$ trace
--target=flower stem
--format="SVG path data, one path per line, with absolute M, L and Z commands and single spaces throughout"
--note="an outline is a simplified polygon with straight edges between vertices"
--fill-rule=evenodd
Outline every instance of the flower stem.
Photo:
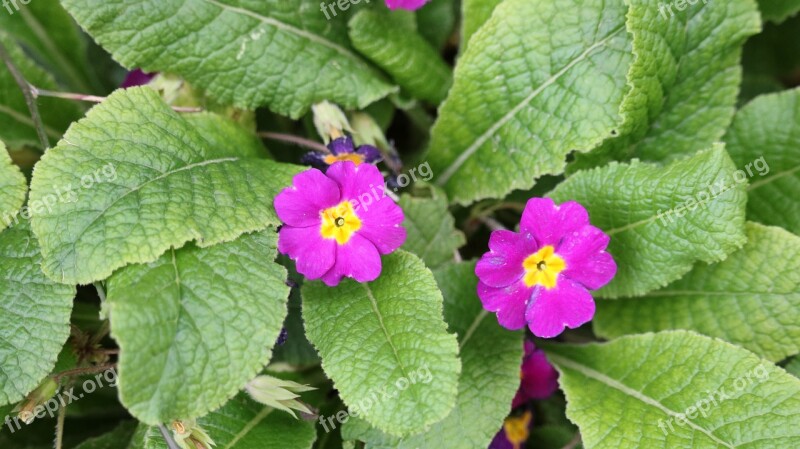
M 49 141 L 46 134 L 44 124 L 39 113 L 33 86 L 27 81 L 11 59 L 4 44 L 0 43 L 0 57 L 5 63 L 22 92 L 31 115 L 39 139 L 45 151 L 49 146 Z
M 507 228 L 494 218 L 485 216 L 486 217 L 476 217 L 477 220 L 485 225 L 493 231 L 502 230 L 507 230 Z
M 96 103 L 100 103 L 108 99 L 106 97 L 76 93 L 51 91 L 49 90 L 41 89 L 31 86 L 34 97 L 50 97 L 78 101 L 82 101 Z M 177 112 L 193 113 L 202 112 L 202 108 L 194 107 L 188 107 L 172 106 L 172 109 Z
M 63 378 L 66 377 L 78 375 L 91 374 L 105 371 L 114 368 L 118 365 L 116 363 L 112 363 L 103 365 L 91 366 L 83 368 L 78 368 L 64 371 L 53 376 L 54 380 L 58 382 Z
M 166 442 L 169 449 L 180 449 L 177 444 L 174 440 L 170 432 L 163 424 L 159 424 L 158 427 L 162 435 Z
M 62 449 L 63 443 L 63 437 L 65 424 L 66 406 L 59 407 L 56 428 L 56 432 L 55 449 Z
M 330 154 L 330 150 L 324 145 L 315 141 L 294 135 L 270 132 L 259 132 L 258 136 L 263 138 L 295 144 L 303 147 L 328 154 Z

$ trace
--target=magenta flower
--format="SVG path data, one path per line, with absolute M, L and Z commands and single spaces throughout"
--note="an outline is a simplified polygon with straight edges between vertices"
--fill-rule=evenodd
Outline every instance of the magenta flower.
M 545 354 L 541 349 L 537 349 L 531 341 L 526 340 L 524 344 L 525 348 L 525 352 L 521 368 L 521 383 L 516 395 L 512 403 L 512 408 L 515 408 L 531 400 L 545 399 L 552 395 L 558 388 L 558 373 L 552 365 L 548 361 Z
M 120 86 L 122 88 L 126 88 L 148 84 L 158 73 L 147 73 L 138 68 L 128 72 L 124 81 Z
M 337 162 L 344 161 L 350 161 L 358 165 L 365 163 L 376 164 L 382 160 L 382 156 L 379 149 L 369 145 L 365 145 L 359 146 L 356 150 L 352 138 L 348 136 L 344 136 L 331 141 L 327 146 L 330 151 L 330 155 L 315 151 L 310 152 L 303 156 L 302 162 L 324 171 L 329 166 Z
M 386 0 L 386 4 L 388 8 L 393 10 L 395 9 L 416 10 L 420 8 L 426 4 L 429 0 Z
M 329 286 L 336 286 L 343 277 L 350 277 L 359 282 L 368 282 L 376 279 L 381 273 L 381 254 L 389 254 L 402 245 L 406 238 L 406 231 L 401 225 L 404 218 L 402 210 L 393 200 L 384 194 L 384 180 L 376 166 L 368 164 L 357 165 L 350 161 L 336 162 L 325 173 L 313 168 L 300 173 L 293 178 L 293 185 L 285 189 L 275 198 L 274 205 L 279 218 L 285 223 L 279 231 L 278 250 L 296 261 L 297 270 L 308 279 L 320 279 Z
M 527 203 L 521 219 L 519 233 L 506 230 L 493 231 L 489 243 L 490 251 L 484 254 L 474 271 L 479 278 L 478 294 L 486 310 L 496 312 L 500 324 L 509 329 L 521 329 L 526 323 L 534 335 L 543 338 L 552 338 L 562 333 L 565 327 L 576 328 L 591 320 L 595 312 L 595 305 L 589 290 L 598 289 L 610 282 L 616 272 L 616 265 L 611 255 L 605 251 L 610 239 L 602 230 L 590 225 L 587 211 L 578 203 L 571 201 L 558 206 L 549 198 L 532 198 Z
M 505 419 L 503 426 L 498 432 L 490 444 L 489 449 L 523 449 L 530 435 L 530 431 L 533 425 L 533 416 L 531 411 L 527 410 L 520 415 L 516 416 L 510 416 Z

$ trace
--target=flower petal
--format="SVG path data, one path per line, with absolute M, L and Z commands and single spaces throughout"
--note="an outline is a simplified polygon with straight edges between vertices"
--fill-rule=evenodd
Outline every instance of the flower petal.
M 345 245 L 336 245 L 336 260 L 331 269 L 322 276 L 322 281 L 329 286 L 337 286 L 343 277 L 350 277 L 359 282 L 367 282 L 375 280 L 380 274 L 382 269 L 380 255 L 375 246 L 370 241 L 356 233 L 349 240 Z
M 401 226 L 404 216 L 402 209 L 390 198 L 385 196 L 373 204 L 358 204 L 355 209 L 356 213 L 362 221 L 362 227 L 356 232 L 372 242 L 381 254 L 389 254 L 398 248 L 405 242 L 407 234 L 405 228 Z
M 521 234 L 506 230 L 498 230 L 491 233 L 489 247 L 491 251 L 484 254 L 476 266 L 475 273 L 481 281 L 492 287 L 506 287 L 522 278 L 525 272 L 523 262 L 529 255 L 536 252 L 537 248 L 536 242 L 530 234 Z
M 540 246 L 551 245 L 557 248 L 563 236 L 588 224 L 589 220 L 588 212 L 578 202 L 570 201 L 557 206 L 551 198 L 531 198 L 527 203 L 522 215 L 520 226 L 521 232 L 531 232 Z
M 398 9 L 415 10 L 421 8 L 429 0 L 386 0 L 386 4 L 388 8 L 393 10 Z
M 340 188 L 342 200 L 346 200 L 355 201 L 359 204 L 363 204 L 370 205 L 380 200 L 384 195 L 384 182 L 383 177 L 377 167 L 371 164 L 361 164 L 357 166 L 352 161 L 342 161 L 332 164 L 326 172 L 326 175 L 338 184 Z
M 611 238 L 602 231 L 594 226 L 584 226 L 578 230 L 571 232 L 564 237 L 557 253 L 566 261 L 566 268 L 562 275 L 582 284 L 588 289 L 593 290 L 598 289 L 610 282 L 616 273 L 617 267 L 613 257 L 605 251 Z
M 525 397 L 529 399 L 545 399 L 552 395 L 558 388 L 558 373 L 555 369 L 549 362 L 544 351 L 537 349 L 525 357 L 522 366 L 522 374 L 521 389 L 524 393 Z
M 382 160 L 382 156 L 381 152 L 377 148 L 370 145 L 362 145 L 355 151 L 364 157 L 364 162 L 369 163 L 376 163 Z
M 593 318 L 595 311 L 595 303 L 590 293 L 581 285 L 567 278 L 562 276 L 555 287 L 551 289 L 546 289 L 542 287 L 537 287 L 532 300 L 526 312 L 526 318 L 529 327 L 535 336 L 542 338 L 553 338 L 562 333 L 565 327 L 576 328 L 588 322 Z
M 318 279 L 330 270 L 334 265 L 336 254 L 336 245 L 335 240 L 322 238 L 318 227 L 306 227 L 298 228 L 286 225 L 279 230 L 278 249 L 282 254 L 287 255 L 296 262 L 297 271 L 309 279 Z
M 275 197 L 274 206 L 280 220 L 290 226 L 299 227 L 317 226 L 321 223 L 320 212 L 324 209 L 336 205 L 340 200 L 340 190 L 337 184 L 320 171 L 316 169 L 309 169 L 294 176 L 292 186 L 284 189 Z
M 517 282 L 502 288 L 495 288 L 479 281 L 477 289 L 478 295 L 483 305 L 484 309 L 497 313 L 498 322 L 504 327 L 511 330 L 522 329 L 525 325 L 525 311 L 534 289 L 526 287 L 522 281 Z
M 348 153 L 352 153 L 355 151 L 353 142 L 352 138 L 348 136 L 344 136 L 333 140 L 328 144 L 328 147 L 334 155 L 344 154 Z

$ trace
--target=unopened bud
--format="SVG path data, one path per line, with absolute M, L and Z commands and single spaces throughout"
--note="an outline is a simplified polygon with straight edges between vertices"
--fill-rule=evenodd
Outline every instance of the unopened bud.
M 197 424 L 195 420 L 177 420 L 172 423 L 173 435 L 175 441 L 181 449 L 210 449 L 216 445 L 206 431 Z
M 48 377 L 20 403 L 16 407 L 13 411 L 18 413 L 18 418 L 27 424 L 32 423 L 35 417 L 35 411 L 38 407 L 42 406 L 56 394 L 59 384 L 52 377 Z
M 352 132 L 351 126 L 342 110 L 334 104 L 327 101 L 312 105 L 313 121 L 318 133 L 327 145 L 332 140 L 344 136 L 344 131 Z
M 284 411 L 297 418 L 293 410 L 299 411 L 308 415 L 313 415 L 314 413 L 307 405 L 297 399 L 301 396 L 298 393 L 314 390 L 316 388 L 290 381 L 276 378 L 271 376 L 261 375 L 249 382 L 245 389 L 252 398 L 256 401 L 267 406 Z

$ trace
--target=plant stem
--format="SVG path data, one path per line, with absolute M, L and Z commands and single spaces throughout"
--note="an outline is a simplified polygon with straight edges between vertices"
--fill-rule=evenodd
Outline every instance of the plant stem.
M 332 152 L 324 145 L 315 141 L 294 135 L 270 132 L 259 132 L 258 136 L 263 138 L 291 143 L 310 149 L 328 154 Z
M 491 217 L 477 217 L 476 219 L 480 222 L 487 226 L 490 230 L 494 231 L 501 230 L 506 230 L 508 229 L 495 219 Z
M 55 449 L 62 449 L 63 443 L 63 438 L 65 423 L 65 412 L 66 406 L 59 407 L 57 419 L 56 432 Z
M 38 107 L 36 103 L 36 96 L 33 92 L 34 87 L 27 81 L 11 59 L 4 45 L 0 42 L 0 57 L 5 63 L 22 92 L 31 115 L 39 139 L 45 151 L 49 146 L 49 141 L 46 134 L 44 124 L 39 113 Z
M 53 376 L 53 378 L 56 382 L 60 382 L 61 378 L 78 375 L 91 374 L 105 371 L 114 368 L 118 365 L 115 363 L 110 364 L 100 365 L 87 367 L 83 368 L 77 368 L 61 372 Z
M 579 432 L 561 449 L 574 449 L 581 441 L 581 436 Z
M 82 101 L 96 103 L 100 103 L 108 99 L 106 97 L 76 93 L 51 91 L 30 86 L 35 97 L 43 96 L 44 97 L 50 97 L 78 101 Z M 203 108 L 193 107 L 186 107 L 172 106 L 172 109 L 177 112 L 187 112 L 185 113 L 201 112 Z
M 159 424 L 158 427 L 169 448 L 170 449 L 180 449 L 170 433 L 163 424 Z

